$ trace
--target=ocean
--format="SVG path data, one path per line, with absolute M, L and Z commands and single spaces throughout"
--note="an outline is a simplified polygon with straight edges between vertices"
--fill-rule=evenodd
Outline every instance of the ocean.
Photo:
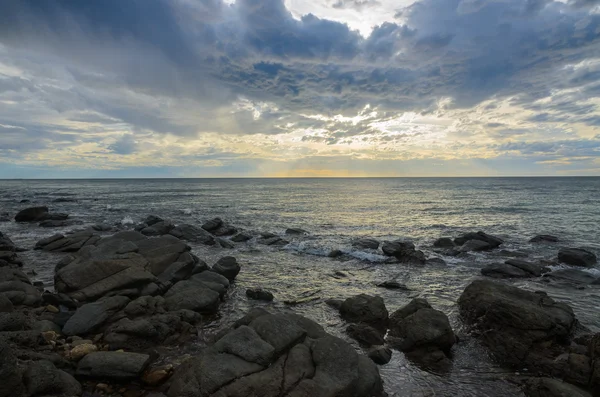
M 198 225 L 217 216 L 240 229 L 284 235 L 286 228 L 302 228 L 310 233 L 305 236 L 285 236 L 290 243 L 283 247 L 269 247 L 249 241 L 229 250 L 192 244 L 193 252 L 210 264 L 225 255 L 235 256 L 242 265 L 242 270 L 218 317 L 205 324 L 205 333 L 216 332 L 242 315 L 251 307 L 259 305 L 273 311 L 293 311 L 319 322 L 330 332 L 356 344 L 344 334 L 345 323 L 324 301 L 329 298 L 344 298 L 361 293 L 381 295 L 390 313 L 416 297 L 424 297 L 436 308 L 448 315 L 457 334 L 465 335 L 457 312 L 456 301 L 467 284 L 479 276 L 484 265 L 518 255 L 532 260 L 555 259 L 560 247 L 585 247 L 600 255 L 600 177 L 568 177 L 562 178 L 377 178 L 355 179 L 192 179 L 80 180 L 0 180 L 0 211 L 14 215 L 18 210 L 35 205 L 47 205 L 51 211 L 68 213 L 73 224 L 66 227 L 48 229 L 32 224 L 0 223 L 0 230 L 21 247 L 31 249 L 39 239 L 100 223 L 106 223 L 122 229 L 132 228 L 148 215 L 152 214 L 181 223 Z M 408 362 L 400 352 L 394 352 L 392 362 L 380 368 L 389 396 L 520 396 L 519 388 L 504 379 L 510 374 L 492 362 L 485 351 L 474 339 L 465 337 L 454 347 L 453 370 L 445 375 L 424 372 Z M 506 281 L 528 290 L 543 290 L 553 297 L 571 305 L 581 323 L 593 331 L 600 331 L 600 287 L 581 288 L 534 279 Z M 381 241 L 400 238 L 410 240 L 429 257 L 443 260 L 420 267 L 387 263 L 381 251 L 353 249 L 350 241 L 360 237 L 371 237 Z M 480 230 L 501 237 L 505 242 L 499 249 L 462 258 L 444 256 L 432 249 L 432 242 L 439 237 L 455 237 L 463 233 Z M 26 262 L 25 271 L 36 271 L 32 279 L 52 288 L 54 267 L 61 255 L 30 250 L 19 254 Z M 275 293 L 275 303 L 258 303 L 246 300 L 245 290 L 250 287 L 263 287 Z M 407 285 L 409 291 L 387 290 L 375 285 L 392 277 Z M 557 235 L 561 241 L 553 245 L 528 243 L 529 239 L 538 234 Z M 309 294 L 321 299 L 291 307 L 282 302 Z M 344 252 L 344 261 L 327 257 L 334 248 Z M 600 267 L 586 270 L 600 277 Z M 177 354 L 191 354 L 199 345 Z

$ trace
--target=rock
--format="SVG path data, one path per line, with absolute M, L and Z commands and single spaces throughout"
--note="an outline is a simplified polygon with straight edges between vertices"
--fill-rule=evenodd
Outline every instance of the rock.
M 543 292 L 529 292 L 515 287 L 486 280 L 476 280 L 467 286 L 458 301 L 461 316 L 466 325 L 473 329 L 483 343 L 502 364 L 518 368 L 528 366 L 530 370 L 546 368 L 557 355 L 563 352 L 565 344 L 570 338 L 578 324 L 572 310 L 567 304 L 555 302 Z
M 344 301 L 340 309 L 341 316 L 347 321 L 354 323 L 364 323 L 370 325 L 379 330 L 385 329 L 388 321 L 388 312 L 382 298 L 378 296 L 372 296 L 363 294 L 348 298 Z
M 341 308 L 344 302 L 343 300 L 335 299 L 328 299 L 324 302 L 328 305 L 339 311 Z
M 62 220 L 45 220 L 41 222 L 40 221 L 39 226 L 42 227 L 48 228 L 59 227 L 64 227 L 69 225 L 70 224 L 66 221 Z
M 209 271 L 205 271 L 195 275 L 191 278 L 195 281 L 201 281 L 209 283 L 214 283 L 221 284 L 225 288 L 229 288 L 230 284 L 229 280 L 224 276 L 218 273 Z
M 344 254 L 343 251 L 342 251 L 338 249 L 334 249 L 328 253 L 328 257 L 331 258 L 337 258 L 343 255 Z
M 0 397 L 17 397 L 22 395 L 23 391 L 22 376 L 17 365 L 17 359 L 11 347 L 2 339 L 0 339 Z
M 168 234 L 176 227 L 171 221 L 160 221 L 162 222 L 155 223 L 151 226 L 144 228 L 140 231 L 143 235 L 148 236 L 160 236 Z
M 555 236 L 549 235 L 538 235 L 529 240 L 529 242 L 534 243 L 555 243 L 559 242 L 559 238 Z
M 6 267 L 0 267 L 0 295 L 3 295 L 10 300 L 13 305 L 37 306 L 41 301 L 41 297 L 40 293 L 30 282 L 27 276 L 19 270 Z
M 164 219 L 154 215 L 150 215 L 142 222 L 148 226 L 152 226 L 161 222 L 164 222 Z
M 179 282 L 175 287 L 170 289 L 165 296 L 165 305 L 169 311 L 175 311 L 185 309 L 201 313 L 215 313 L 218 309 L 220 301 L 220 294 L 200 283 L 188 282 Z M 175 288 L 180 283 L 184 283 L 182 287 Z
M 488 243 L 484 241 L 473 239 L 474 240 L 469 240 L 462 245 L 458 250 L 460 252 L 469 252 L 473 251 L 476 252 L 481 251 L 485 251 L 493 248 L 493 246 Z
M 171 376 L 173 369 L 172 365 L 168 365 L 160 367 L 151 369 L 146 371 L 142 377 L 142 381 L 146 384 L 150 386 L 157 386 L 164 383 Z
M 214 245 L 215 241 L 214 237 L 207 231 L 201 228 L 198 228 L 192 225 L 187 224 L 183 224 L 175 227 L 169 233 L 174 236 L 180 239 L 192 242 L 199 243 L 206 245 Z
M 158 279 L 164 284 L 169 283 L 176 284 L 177 282 L 189 279 L 194 273 L 196 271 L 203 271 L 208 270 L 208 265 L 200 260 L 198 263 L 190 262 L 177 262 L 173 263 L 168 267 L 159 275 L 158 274 Z
M 371 249 L 375 250 L 379 248 L 380 243 L 377 240 L 368 238 L 363 238 L 352 241 L 352 245 L 354 248 L 363 249 Z
M 57 235 L 38 241 L 35 248 L 53 252 L 74 252 L 79 251 L 82 247 L 95 244 L 100 240 L 100 236 L 94 233 L 93 230 L 87 230 L 79 232 L 67 236 L 59 235 L 62 237 L 57 239 Z
M 0 233 L 0 251 L 6 251 L 13 252 L 17 249 L 15 245 L 9 237 L 1 232 Z
M 286 235 L 304 235 L 308 234 L 308 231 L 305 230 L 300 228 L 287 228 L 285 232 Z
M 561 269 L 559 270 L 544 274 L 544 278 L 545 277 L 552 279 L 574 283 L 585 284 L 600 284 L 600 278 L 586 271 L 577 269 Z
M 574 266 L 589 267 L 593 267 L 597 262 L 597 258 L 595 254 L 585 249 L 581 248 L 564 248 L 559 251 L 558 256 L 558 260 L 563 263 Z
M 555 376 L 561 378 L 565 381 L 586 387 L 590 382 L 593 370 L 593 363 L 590 357 L 583 354 L 571 353 L 565 353 L 558 356 L 554 361 L 554 366 L 553 371 Z
M 150 361 L 150 356 L 145 354 L 122 352 L 96 352 L 87 355 L 79 361 L 76 372 L 76 376 L 104 379 L 118 381 L 124 381 L 140 377 Z
M 68 336 L 77 335 L 84 335 L 95 331 L 107 321 L 110 317 L 123 308 L 130 302 L 129 298 L 121 296 L 115 296 L 81 306 L 75 313 L 66 323 L 63 329 L 64 334 Z
M 263 238 L 259 239 L 256 241 L 260 244 L 270 246 L 275 245 L 280 246 L 284 246 L 290 243 L 278 236 L 273 236 L 275 237 Z
M 71 359 L 75 361 L 79 361 L 79 360 L 87 355 L 98 351 L 98 350 L 97 346 L 91 343 L 86 343 L 82 344 L 79 344 L 72 349 L 70 351 L 69 355 Z
M 387 364 L 391 360 L 392 354 L 392 350 L 387 347 L 383 346 L 375 346 L 368 350 L 368 357 L 374 362 L 379 365 L 383 365 Z
M 235 248 L 235 244 L 232 242 L 228 240 L 221 238 L 217 238 L 215 239 L 218 245 L 222 248 L 228 249 L 232 249 Z
M 57 198 L 52 201 L 55 203 L 62 203 L 77 202 L 77 199 L 73 198 L 61 197 L 62 198 Z
M 402 284 L 395 280 L 388 280 L 381 283 L 377 284 L 378 287 L 386 288 L 387 289 L 399 289 L 407 291 L 411 290 L 407 286 L 403 284 Z
M 212 271 L 222 275 L 227 278 L 231 283 L 240 272 L 241 268 L 237 262 L 237 260 L 233 257 L 227 256 L 229 257 L 224 257 L 218 260 L 216 264 L 212 266 Z
M 422 265 L 426 263 L 426 258 L 423 252 L 419 250 L 416 250 L 414 244 L 410 242 L 398 241 L 385 241 L 382 245 L 382 250 L 385 255 L 389 256 L 393 256 L 397 258 L 400 262 L 405 263 L 417 264 Z
M 235 234 L 239 231 L 235 227 L 230 225 L 224 224 L 223 224 L 217 229 L 210 232 L 216 236 L 230 236 Z
M 258 288 L 256 289 L 247 289 L 246 292 L 246 296 L 251 299 L 256 300 L 268 301 L 272 301 L 274 298 L 273 294 L 271 292 Z
M 14 311 L 14 306 L 10 299 L 5 295 L 0 293 L 0 313 L 10 313 Z
M 507 264 L 516 267 L 527 272 L 533 276 L 538 277 L 543 276 L 541 275 L 550 271 L 548 267 L 538 264 L 533 263 L 518 259 L 510 259 L 504 262 Z
M 82 386 L 69 374 L 61 370 L 57 369 L 53 363 L 45 360 L 35 362 L 31 362 L 24 373 L 23 380 L 26 390 L 28 396 L 80 396 L 82 393 Z
M 479 231 L 474 233 L 473 232 L 464 234 L 464 235 L 455 239 L 454 242 L 455 244 L 460 246 L 464 245 L 467 241 L 476 240 L 485 242 L 489 244 L 489 249 L 495 248 L 503 244 L 503 240 L 497 237 L 487 234 L 483 232 Z
M 533 275 L 517 267 L 507 264 L 502 264 L 496 263 L 488 265 L 481 269 L 481 274 L 485 276 L 496 278 L 528 278 L 533 276 Z
M 235 235 L 231 237 L 231 241 L 236 242 L 245 242 L 250 240 L 254 237 L 248 233 L 242 232 L 240 232 Z
M 222 226 L 223 225 L 223 221 L 219 218 L 218 217 L 208 221 L 202 225 L 202 229 L 203 229 L 210 232 L 215 230 Z
M 348 397 L 381 396 L 383 392 L 382 383 L 375 365 L 366 356 L 359 356 L 353 348 L 342 340 L 326 334 L 319 325 L 299 315 L 274 315 L 262 313 L 251 321 L 249 326 L 241 325 L 225 334 L 216 344 L 205 349 L 197 356 L 175 370 L 168 397 L 217 396 L 257 396 L 266 397 L 289 396 L 344 396 Z M 305 339 L 305 335 L 310 335 L 310 339 Z
M 528 397 L 592 397 L 592 395 L 581 389 L 573 385 L 563 382 L 560 380 L 549 378 L 529 378 L 525 383 L 524 393 Z
M 7 212 L 1 212 L 0 215 L 0 222 L 10 222 L 10 214 Z
M 347 327 L 346 331 L 350 337 L 358 341 L 361 345 L 366 347 L 370 347 L 374 345 L 383 345 L 385 342 L 382 335 L 379 331 L 372 327 L 366 324 L 361 323 L 357 324 L 351 324 Z
M 15 222 L 34 222 L 43 220 L 47 217 L 48 213 L 48 207 L 44 206 L 38 207 L 33 207 L 22 210 L 15 215 Z
M 436 248 L 453 248 L 456 246 L 455 245 L 451 238 L 443 237 L 445 238 L 440 238 L 434 241 L 433 246 Z

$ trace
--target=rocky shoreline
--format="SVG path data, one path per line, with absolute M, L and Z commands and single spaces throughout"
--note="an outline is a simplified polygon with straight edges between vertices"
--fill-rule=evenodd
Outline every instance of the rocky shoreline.
M 0 373 L 5 381 L 0 387 L 0 396 L 235 396 L 384 396 L 383 385 L 377 366 L 387 364 L 396 350 L 422 369 L 443 375 L 453 364 L 453 346 L 460 341 L 445 313 L 432 307 L 428 301 L 419 297 L 390 314 L 382 297 L 361 294 L 343 300 L 331 299 L 327 301 L 348 325 L 345 332 L 361 346 L 361 352 L 343 340 L 327 333 L 322 326 L 307 318 L 291 312 L 281 314 L 256 307 L 214 338 L 211 344 L 183 363 L 164 361 L 159 347 L 176 345 L 186 348 L 219 313 L 219 306 L 230 297 L 228 291 L 245 266 L 226 251 L 254 239 L 259 244 L 282 247 L 288 244 L 285 236 L 241 230 L 216 217 L 198 226 L 174 223 L 151 214 L 131 230 L 117 230 L 111 225 L 100 225 L 66 234 L 56 234 L 40 240 L 34 247 L 17 247 L 8 236 L 0 233 Z M 558 248 L 555 262 L 535 262 L 513 257 L 481 268 L 482 278 L 469 283 L 457 302 L 463 324 L 471 336 L 485 346 L 499 364 L 514 371 L 527 371 L 528 376 L 514 376 L 527 396 L 600 395 L 600 334 L 592 334 L 579 323 L 570 307 L 539 292 L 526 291 L 504 283 L 501 279 L 532 278 L 569 281 L 581 285 L 600 284 L 600 279 L 574 268 L 552 271 L 550 265 L 561 263 L 581 267 L 594 267 L 598 260 L 592 252 L 578 247 Z M 380 250 L 392 263 L 404 266 L 426 266 L 435 262 L 408 240 L 380 241 L 365 237 L 350 244 L 357 249 Z M 474 252 L 500 250 L 502 239 L 479 231 L 454 238 L 442 237 L 434 242 L 432 249 L 446 257 L 465 257 Z M 19 252 L 33 248 L 47 253 L 51 261 L 55 252 L 63 255 L 54 268 L 54 291 L 32 283 L 23 271 Z M 45 224 L 68 220 L 67 214 L 50 214 L 47 207 L 31 207 L 16 214 L 15 221 L 38 223 L 42 227 L 65 226 Z M 223 255 L 210 266 L 191 251 L 190 242 L 223 249 Z M 247 298 L 268 302 L 274 299 L 272 292 L 258 288 L 246 291 Z M 536 244 L 557 244 L 558 238 L 541 234 L 530 241 Z M 407 288 L 395 280 L 387 280 L 380 287 L 394 289 Z M 304 230 L 290 227 L 285 234 L 290 237 L 309 234 Z M 331 260 L 341 260 L 343 252 L 330 252 Z M 312 298 L 306 295 L 292 304 L 300 304 Z

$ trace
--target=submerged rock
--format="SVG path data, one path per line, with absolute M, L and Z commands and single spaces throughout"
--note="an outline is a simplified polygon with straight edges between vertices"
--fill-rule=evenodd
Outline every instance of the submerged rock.
M 396 280 L 388 280 L 381 283 L 377 284 L 378 287 L 380 287 L 388 289 L 396 289 L 408 291 L 411 290 L 404 284 L 400 283 Z
M 379 248 L 380 243 L 377 240 L 369 238 L 363 238 L 352 241 L 352 247 L 360 249 L 371 249 L 375 250 Z
M 436 248 L 453 248 L 456 246 L 455 245 L 451 238 L 443 237 L 445 238 L 438 238 L 438 239 L 434 241 L 433 246 Z
M 522 260 L 516 259 L 509 259 L 503 264 L 491 264 L 481 269 L 482 275 L 495 278 L 521 278 L 540 277 L 541 275 L 550 271 L 550 269 L 542 265 L 536 264 Z
M 545 277 L 556 280 L 565 281 L 573 283 L 584 284 L 600 284 L 600 277 L 594 275 L 588 272 L 582 270 L 576 269 L 561 269 L 556 271 L 544 274 L 544 278 Z
M 475 232 L 467 233 L 455 239 L 454 242 L 457 245 L 462 246 L 469 241 L 474 240 L 481 241 L 487 243 L 488 245 L 486 249 L 492 249 L 497 247 L 503 244 L 503 240 L 497 237 L 487 234 L 483 232 L 479 231 L 480 232 Z
M 247 289 L 246 292 L 246 296 L 251 299 L 256 300 L 268 301 L 272 301 L 274 298 L 273 294 L 271 292 L 258 288 L 256 289 Z
M 218 260 L 216 264 L 212 266 L 212 271 L 222 275 L 227 278 L 231 283 L 239 273 L 241 269 L 240 265 L 237 262 L 236 258 L 229 256 L 222 258 Z
M 555 243 L 559 242 L 559 238 L 555 236 L 549 235 L 537 235 L 529 240 L 529 242 L 534 243 Z
M 512 286 L 486 280 L 475 280 L 465 289 L 458 301 L 461 316 L 467 325 L 471 326 L 481 340 L 501 363 L 520 368 L 524 366 L 531 368 L 548 368 L 554 358 L 561 353 L 575 330 L 577 322 L 572 310 L 568 305 L 556 302 L 542 292 L 530 292 Z
M 240 232 L 235 235 L 231 237 L 231 241 L 236 242 L 245 242 L 250 240 L 254 237 L 250 234 L 245 232 Z
M 595 254 L 585 249 L 581 248 L 564 248 L 559 251 L 558 256 L 558 260 L 569 265 L 575 266 L 588 267 L 593 267 L 597 262 L 597 258 Z
M 304 235 L 309 233 L 305 230 L 300 228 L 287 228 L 285 232 L 286 235 Z
M 222 219 L 218 217 L 208 221 L 202 225 L 202 229 L 211 232 L 217 229 L 223 225 L 223 223 Z
M 416 250 L 414 244 L 411 242 L 399 241 L 385 241 L 382 245 L 382 250 L 385 255 L 390 256 L 396 257 L 400 262 L 404 263 L 424 265 L 426 262 L 426 258 L 423 252 L 419 250 Z
M 249 318 L 248 324 L 240 324 L 222 337 L 212 346 L 208 347 L 176 370 L 168 393 L 169 397 L 216 396 L 243 397 L 257 395 L 266 397 L 291 396 L 331 396 L 335 395 L 351 397 L 379 396 L 383 395 L 382 382 L 376 367 L 367 357 L 359 355 L 349 344 L 324 332 L 318 324 L 298 315 L 272 315 L 267 312 L 260 312 Z

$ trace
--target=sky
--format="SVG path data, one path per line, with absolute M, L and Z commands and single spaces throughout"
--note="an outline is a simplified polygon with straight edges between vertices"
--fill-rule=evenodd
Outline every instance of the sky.
M 102 0 L 1 0 L 0 5 L 0 178 L 285 177 L 600 175 L 600 0 Z

